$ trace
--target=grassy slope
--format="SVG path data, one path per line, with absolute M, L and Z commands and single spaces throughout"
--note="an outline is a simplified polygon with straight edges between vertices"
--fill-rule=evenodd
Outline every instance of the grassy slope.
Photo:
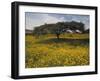
M 63 66 L 71 66 L 84 65 L 88 65 L 89 63 L 89 44 L 88 40 L 89 38 L 88 34 L 64 34 L 59 37 L 61 37 L 59 41 L 58 39 L 57 41 L 56 36 L 50 35 L 45 35 L 41 36 L 38 38 L 34 37 L 30 35 L 26 35 L 26 49 L 25 47 L 26 51 L 26 59 L 25 61 L 26 65 L 25 63 L 26 68 L 44 67 L 48 67 Z

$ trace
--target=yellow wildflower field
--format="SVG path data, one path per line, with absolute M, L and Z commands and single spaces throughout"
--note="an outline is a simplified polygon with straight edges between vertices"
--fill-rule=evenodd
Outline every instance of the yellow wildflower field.
M 34 68 L 49 67 L 66 66 L 78 66 L 89 65 L 89 35 L 87 34 L 63 34 L 61 35 L 59 40 L 57 39 L 55 35 L 51 35 L 50 34 L 46 35 L 42 35 L 38 37 L 32 36 L 34 35 L 26 35 L 25 38 L 25 67 L 28 68 Z

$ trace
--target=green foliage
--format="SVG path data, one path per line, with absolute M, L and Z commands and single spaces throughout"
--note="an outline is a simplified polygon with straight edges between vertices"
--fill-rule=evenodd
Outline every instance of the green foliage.
M 45 24 L 34 28 L 33 33 L 33 35 L 38 36 L 46 34 L 55 34 L 58 39 L 59 39 L 59 37 L 62 33 L 66 32 L 67 29 L 73 30 L 77 30 L 77 29 L 83 32 L 84 30 L 84 24 L 80 22 L 72 21 L 70 22 L 60 22 L 53 24 Z

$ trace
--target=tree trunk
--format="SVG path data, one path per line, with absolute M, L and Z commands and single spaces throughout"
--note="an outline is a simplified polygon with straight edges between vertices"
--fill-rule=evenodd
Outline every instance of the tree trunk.
M 58 40 L 60 38 L 60 36 L 59 38 L 60 34 L 56 34 Z

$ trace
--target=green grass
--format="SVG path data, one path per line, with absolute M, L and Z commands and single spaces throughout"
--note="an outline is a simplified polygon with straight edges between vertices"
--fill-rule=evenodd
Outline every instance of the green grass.
M 60 39 L 58 40 L 55 35 L 50 35 L 50 34 L 48 35 L 42 35 L 39 37 L 38 38 L 34 36 L 30 35 L 26 35 L 25 42 L 26 55 L 25 56 L 25 67 L 27 68 L 31 68 L 48 67 L 65 66 L 76 66 L 89 65 L 89 35 L 87 34 L 64 34 L 60 35 Z

